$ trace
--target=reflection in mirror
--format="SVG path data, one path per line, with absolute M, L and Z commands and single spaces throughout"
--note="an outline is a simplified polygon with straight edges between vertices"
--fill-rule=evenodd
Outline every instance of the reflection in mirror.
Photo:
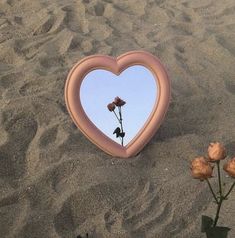
M 153 75 L 150 70 L 143 66 L 139 65 L 135 65 L 127 68 L 118 76 L 106 70 L 98 69 L 92 71 L 86 75 L 82 82 L 80 90 L 80 98 L 83 109 L 89 118 L 97 128 L 110 138 L 121 145 L 126 146 L 137 134 L 147 120 L 154 107 L 158 94 L 157 85 Z

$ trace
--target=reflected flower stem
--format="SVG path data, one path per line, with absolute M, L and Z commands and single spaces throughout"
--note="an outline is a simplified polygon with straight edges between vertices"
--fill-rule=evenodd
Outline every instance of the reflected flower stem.
M 121 128 L 121 133 L 123 133 L 123 123 L 122 125 L 123 118 L 122 120 L 121 106 L 118 106 L 118 109 L 120 118 L 119 119 L 114 109 L 113 111 L 117 119 L 120 124 Z M 121 144 L 123 147 L 124 140 L 123 136 L 122 138 L 121 136 Z
M 125 132 L 123 130 L 123 126 L 122 122 L 123 118 L 122 120 L 121 106 L 118 106 L 119 114 L 120 118 L 121 132 L 121 133 Z M 122 146 L 123 146 L 123 142 L 124 138 L 123 140 L 124 137 L 121 137 L 122 140 L 121 141 Z
M 114 130 L 113 134 L 116 134 L 116 137 L 121 137 L 120 140 L 121 140 L 121 144 L 123 147 L 124 141 L 125 132 L 123 130 L 123 125 L 122 121 L 123 121 L 121 109 L 121 107 L 125 105 L 127 103 L 119 97 L 115 97 L 115 98 L 113 102 L 108 104 L 107 107 L 110 112 L 114 112 L 114 116 L 115 115 L 117 119 L 120 124 L 120 127 L 118 127 Z M 115 111 L 116 107 L 118 107 L 119 117 Z
M 119 124 L 120 123 L 122 131 L 123 131 L 122 124 L 121 120 L 119 119 L 114 109 L 113 111 L 115 115 L 118 120 Z M 124 137 L 120 138 L 120 140 L 123 147 L 123 138 Z M 119 114 L 120 116 L 120 113 Z

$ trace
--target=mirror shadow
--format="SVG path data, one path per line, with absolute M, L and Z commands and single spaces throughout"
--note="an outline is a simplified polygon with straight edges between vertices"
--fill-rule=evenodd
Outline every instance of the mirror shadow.
M 97 128 L 114 141 L 124 146 L 126 146 L 137 134 L 147 120 L 152 111 L 158 96 L 158 86 L 153 75 L 149 69 L 141 65 L 134 65 L 126 69 L 118 76 L 106 70 L 100 69 L 93 70 L 86 75 L 82 82 L 80 90 L 80 100 L 83 108 L 88 117 Z

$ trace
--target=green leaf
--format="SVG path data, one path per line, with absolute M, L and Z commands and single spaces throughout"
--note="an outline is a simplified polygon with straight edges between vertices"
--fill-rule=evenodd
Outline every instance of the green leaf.
M 119 137 L 121 130 L 118 126 L 114 131 L 113 134 L 116 134 L 116 137 Z
M 226 238 L 228 237 L 228 233 L 231 229 L 227 227 L 219 227 L 215 226 L 217 227 L 212 227 L 207 230 L 206 232 L 207 238 Z
M 123 138 L 125 136 L 125 132 L 121 132 L 120 134 L 119 132 L 119 136 Z
M 213 223 L 213 219 L 210 217 L 202 215 L 201 230 L 201 232 L 205 232 L 210 228 L 211 228 Z

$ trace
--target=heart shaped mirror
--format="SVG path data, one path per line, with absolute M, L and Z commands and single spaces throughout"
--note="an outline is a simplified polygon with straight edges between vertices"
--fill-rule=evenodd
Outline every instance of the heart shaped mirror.
M 136 155 L 147 143 L 155 133 L 160 125 L 168 108 L 170 96 L 170 83 L 164 68 L 158 59 L 149 53 L 141 51 L 132 51 L 120 56 L 116 59 L 108 56 L 100 55 L 95 55 L 87 57 L 80 61 L 73 67 L 68 76 L 65 87 L 65 99 L 68 110 L 74 122 L 81 131 L 95 144 L 106 152 L 112 155 L 125 158 Z

